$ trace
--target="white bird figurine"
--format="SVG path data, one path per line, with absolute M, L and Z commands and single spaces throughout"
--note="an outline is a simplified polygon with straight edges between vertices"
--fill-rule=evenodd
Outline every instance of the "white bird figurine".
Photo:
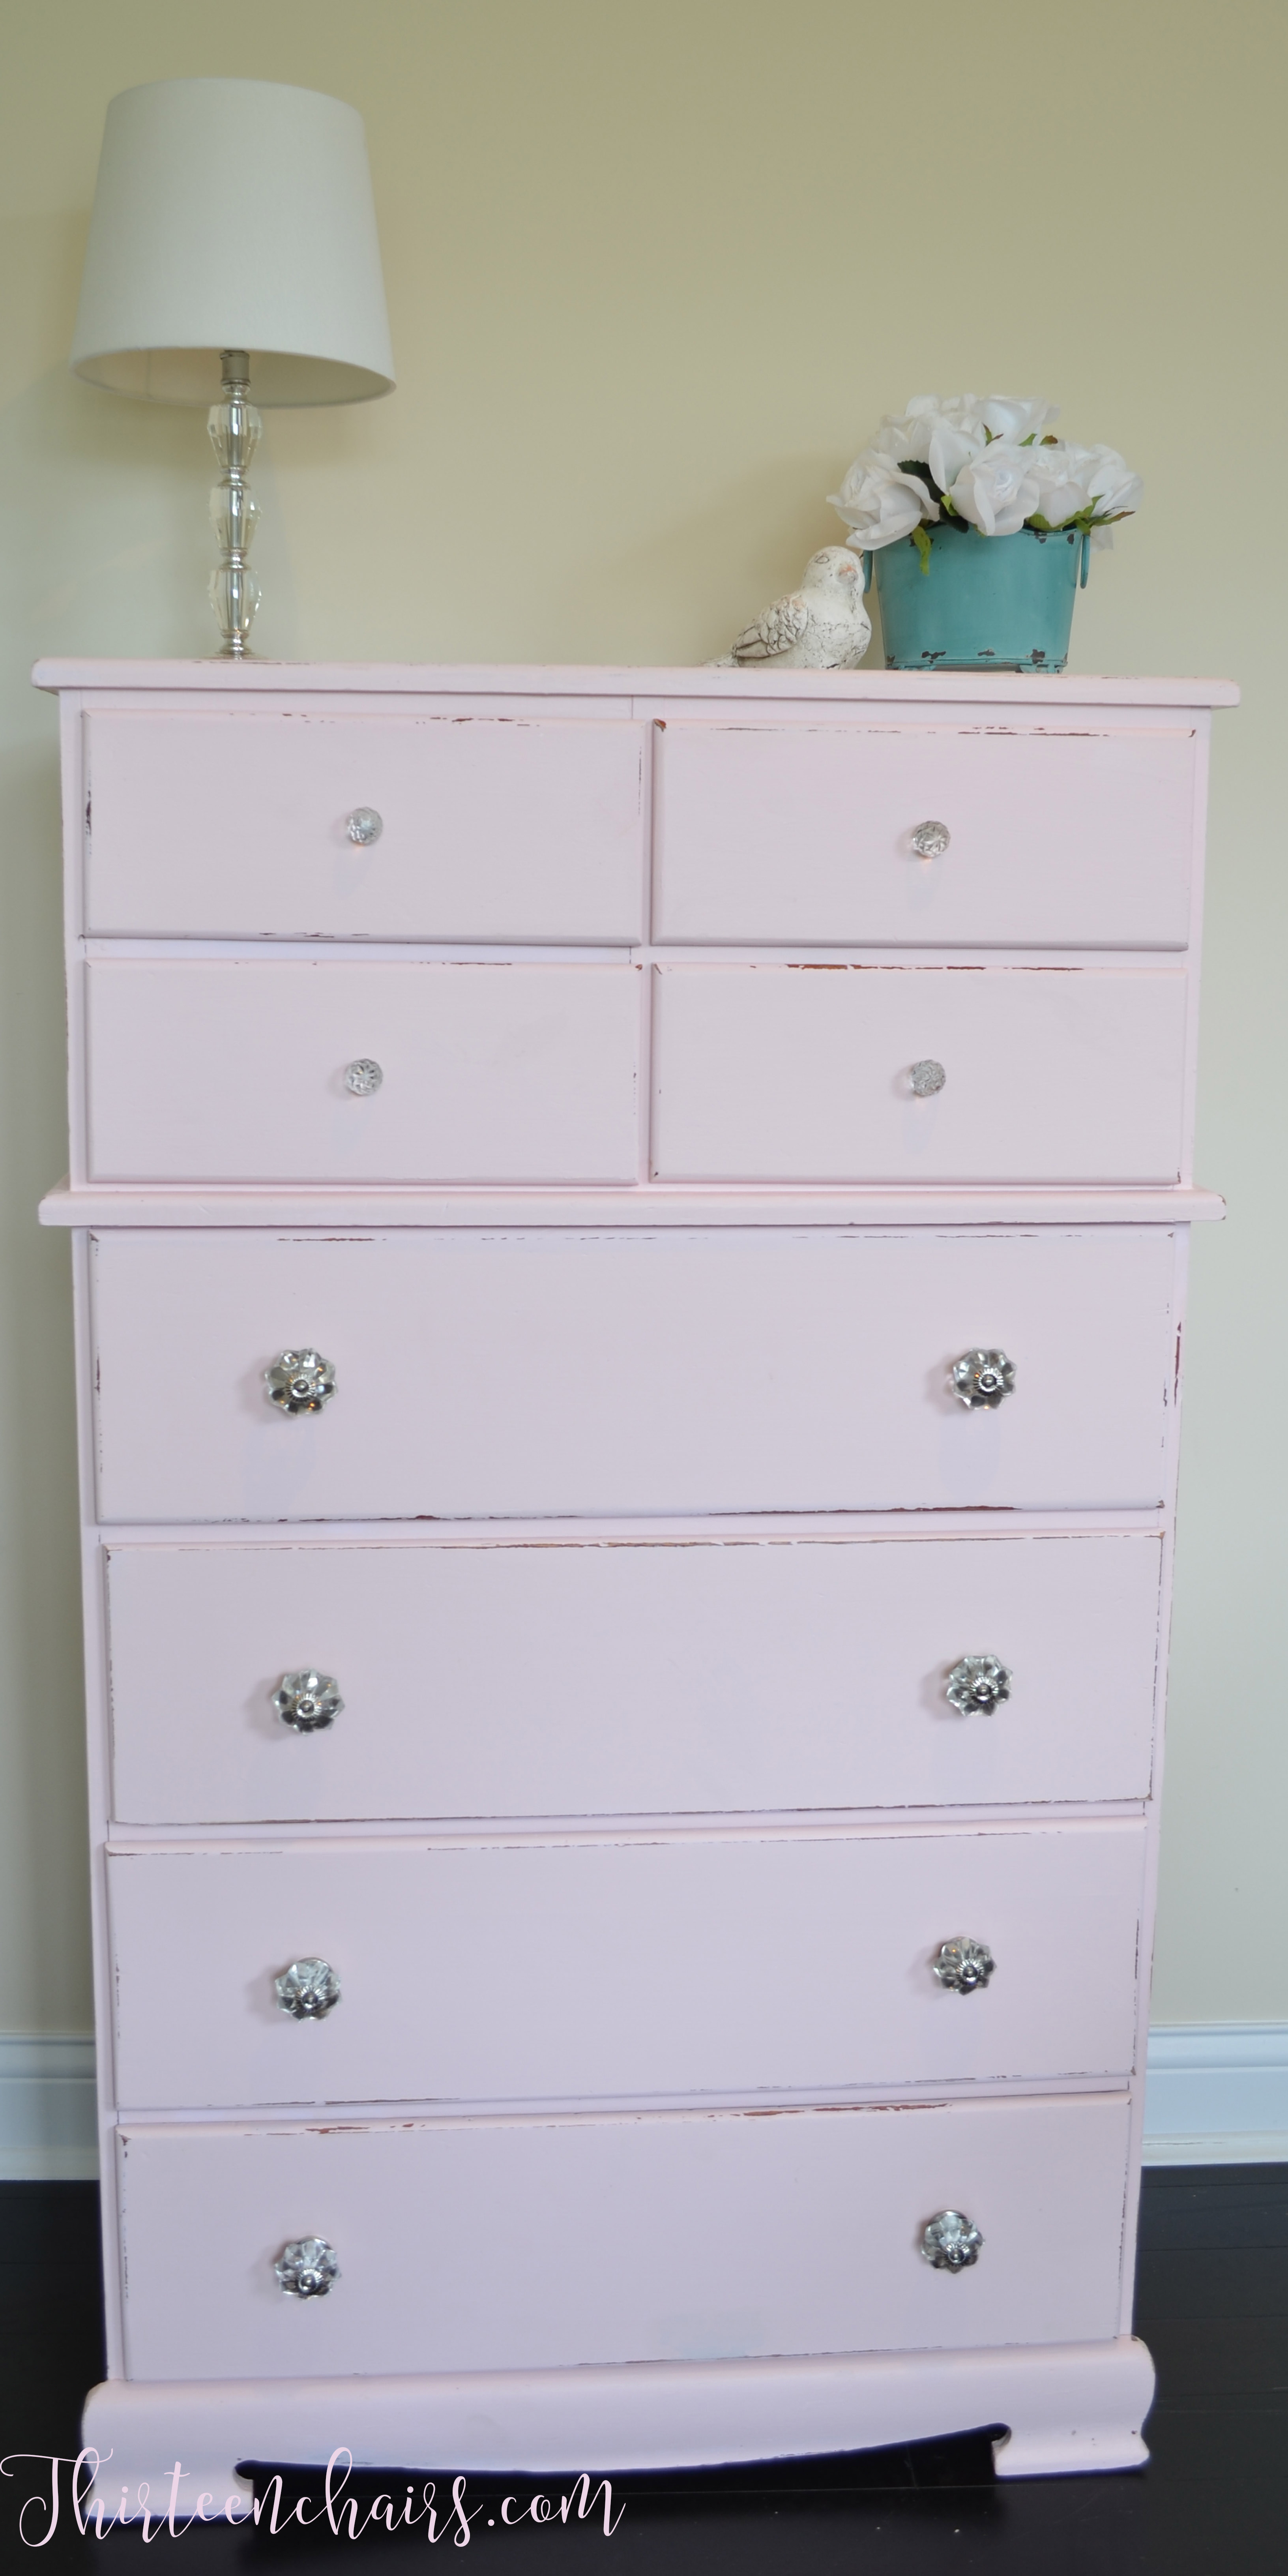
M 864 607 L 861 559 L 847 548 L 833 545 L 820 549 L 809 559 L 799 589 L 773 603 L 737 637 L 730 652 L 711 667 L 750 666 L 772 663 L 777 669 L 854 669 L 861 661 L 871 637 L 871 622 Z

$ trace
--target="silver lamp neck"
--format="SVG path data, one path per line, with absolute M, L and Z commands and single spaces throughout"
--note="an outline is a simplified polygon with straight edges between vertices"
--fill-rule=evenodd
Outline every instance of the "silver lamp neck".
M 249 650 L 249 633 L 259 599 L 259 589 L 247 562 L 258 510 L 245 476 L 261 430 L 260 416 L 249 400 L 250 353 L 229 348 L 221 353 L 222 400 L 210 409 L 208 428 L 222 473 L 211 494 L 210 513 L 220 550 L 220 559 L 210 579 L 209 594 L 221 635 L 221 656 L 244 659 Z

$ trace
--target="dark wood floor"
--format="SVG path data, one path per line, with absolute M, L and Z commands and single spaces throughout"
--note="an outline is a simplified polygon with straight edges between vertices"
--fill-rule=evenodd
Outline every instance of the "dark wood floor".
M 486 2498 L 500 2495 L 498 2482 L 469 2480 L 467 2503 L 486 2506 L 470 2537 L 497 2575 L 596 2563 L 621 2575 L 812 2576 L 871 2569 L 883 2576 L 976 2576 L 1272 2576 L 1288 2572 L 1288 2166 L 1158 2169 L 1146 2174 L 1137 2315 L 1159 2369 L 1159 2398 L 1147 2429 L 1153 2457 L 1144 2473 L 999 2485 L 985 2437 L 802 2465 L 625 2479 L 613 2498 L 626 2509 L 611 2540 L 597 2523 L 488 2530 Z M 95 2188 L 86 2184 L 0 2184 L 0 2450 L 75 2453 L 80 2398 L 101 2371 Z M 274 2537 L 225 2529 L 187 2532 L 181 2564 L 218 2576 L 227 2568 L 334 2565 L 337 2545 L 349 2567 L 425 2546 L 425 2533 L 320 2541 L 315 2533 Z M 134 2563 L 144 2544 L 138 2529 L 95 2543 L 63 2525 L 34 2559 L 20 2541 L 16 2514 L 30 2483 L 20 2462 L 0 2487 L 0 2568 L 81 2566 L 101 2546 L 115 2568 Z M 152 2537 L 149 2569 L 176 2546 L 164 2530 Z M 506 2483 L 525 2501 L 535 2482 L 518 2477 Z M 194 2259 L 200 2261 L 200 2213 L 194 2213 Z M 28 2535 L 38 2541 L 46 2525 L 29 2515 Z

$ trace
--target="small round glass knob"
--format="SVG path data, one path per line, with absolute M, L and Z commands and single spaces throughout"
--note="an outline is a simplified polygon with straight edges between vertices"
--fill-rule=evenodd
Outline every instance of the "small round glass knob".
M 319 1731 L 330 1726 L 345 1706 L 334 1678 L 311 1668 L 285 1673 L 272 1696 L 272 1704 L 283 1723 L 299 1732 Z
M 968 1994 L 986 1987 L 995 1969 L 995 1961 L 987 1946 L 968 1937 L 962 1936 L 942 1944 L 932 1963 L 933 1972 L 942 1985 L 951 1991 Z
M 916 826 L 910 834 L 911 847 L 916 854 L 924 858 L 936 858 L 944 854 L 950 846 L 951 835 L 947 826 L 938 820 L 927 820 Z
M 285 1349 L 264 1373 L 270 1401 L 285 1413 L 292 1416 L 320 1411 L 336 1392 L 336 1376 L 334 1364 L 326 1360 L 314 1349 Z
M 308 1958 L 293 1962 L 274 1978 L 274 1990 L 279 2008 L 296 2020 L 321 2020 L 342 2000 L 339 1977 L 329 1963 L 321 1958 Z
M 325 2296 L 339 2275 L 339 2266 L 334 2250 L 327 2241 L 315 2236 L 286 2243 L 272 2268 L 283 2293 L 304 2298 Z
M 969 1408 L 995 1408 L 1014 1390 L 1015 1366 L 1002 1351 L 977 1348 L 964 1353 L 951 1365 L 950 1380 L 952 1392 Z
M 948 1702 L 963 1715 L 977 1713 L 989 1714 L 1010 1696 L 1012 1673 L 995 1657 L 988 1655 L 969 1655 L 960 1659 L 948 1673 L 945 1688 Z
M 984 2241 L 979 2228 L 963 2213 L 949 2209 L 936 2213 L 925 2226 L 921 2241 L 921 2250 L 924 2257 L 934 2268 L 955 2273 L 975 2265 Z
M 347 836 L 354 845 L 364 848 L 373 844 L 380 838 L 383 828 L 382 816 L 374 809 L 361 807 L 352 812 L 347 818 L 346 829 Z
M 379 1063 L 369 1058 L 361 1058 L 349 1063 L 345 1071 L 345 1081 L 348 1091 L 355 1096 L 368 1096 L 378 1091 L 384 1079 L 383 1070 Z
M 930 1096 L 942 1090 L 946 1081 L 946 1071 L 942 1064 L 932 1059 L 920 1059 L 910 1066 L 910 1077 L 912 1092 L 919 1097 Z

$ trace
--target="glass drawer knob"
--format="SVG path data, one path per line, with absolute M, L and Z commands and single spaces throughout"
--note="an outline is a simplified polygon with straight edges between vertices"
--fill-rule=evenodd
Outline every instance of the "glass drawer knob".
M 286 2243 L 274 2265 L 275 2276 L 283 2292 L 301 2298 L 325 2296 L 339 2275 L 339 2266 L 334 2250 L 327 2241 L 315 2236 Z
M 959 2272 L 975 2264 L 984 2241 L 980 2229 L 964 2214 L 949 2208 L 937 2213 L 926 2223 L 921 2240 L 921 2250 L 924 2257 L 934 2268 L 951 2272 Z
M 375 843 L 381 835 L 383 828 L 382 816 L 374 809 L 361 807 L 356 809 L 348 816 L 346 826 L 347 837 L 355 846 L 366 847 Z
M 943 1089 L 946 1081 L 946 1071 L 942 1064 L 932 1059 L 920 1059 L 910 1066 L 910 1077 L 912 1092 L 919 1097 L 931 1096 Z
M 945 1689 L 948 1702 L 961 1714 L 982 1713 L 989 1714 L 1010 1696 L 1012 1673 L 995 1657 L 981 1654 L 962 1657 L 948 1673 Z
M 339 1978 L 328 1962 L 319 1958 L 306 1958 L 292 1963 L 274 1978 L 274 1990 L 279 2008 L 297 2021 L 322 2019 L 342 2000 Z
M 264 1373 L 270 1401 L 286 1414 L 292 1416 L 320 1411 L 336 1392 L 336 1374 L 334 1364 L 326 1360 L 313 1348 L 285 1349 Z
M 362 1058 L 350 1062 L 345 1070 L 345 1081 L 348 1091 L 355 1096 L 368 1096 L 378 1091 L 384 1079 L 382 1067 L 374 1059 Z
M 282 1722 L 297 1732 L 318 1731 L 329 1727 L 345 1706 L 334 1678 L 309 1668 L 285 1673 L 272 1696 L 272 1704 Z
M 912 850 L 919 856 L 925 858 L 936 858 L 944 854 L 950 846 L 951 835 L 947 826 L 938 820 L 927 820 L 914 827 L 910 836 Z
M 951 1365 L 950 1380 L 952 1392 L 969 1408 L 995 1408 L 1014 1390 L 1015 1366 L 1002 1351 L 977 1348 L 964 1353 Z
M 942 1944 L 932 1964 L 934 1974 L 942 1985 L 951 1991 L 967 1994 L 986 1987 L 995 1969 L 995 1961 L 987 1946 L 968 1937 L 962 1936 Z

